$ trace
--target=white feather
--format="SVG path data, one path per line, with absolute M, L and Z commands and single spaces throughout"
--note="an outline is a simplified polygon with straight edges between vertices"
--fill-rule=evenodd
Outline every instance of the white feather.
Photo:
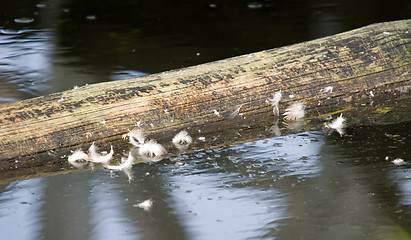
M 233 112 L 225 114 L 224 118 L 225 117 L 228 120 L 232 120 L 239 115 L 243 115 L 240 113 L 241 107 L 244 105 L 241 105 Z
M 172 141 L 174 145 L 185 145 L 187 146 L 191 144 L 192 142 L 192 138 L 188 133 L 187 131 L 183 130 L 182 130 L 173 137 Z
M 154 140 L 149 140 L 151 141 L 146 142 L 142 145 L 141 145 L 139 149 L 139 153 L 141 156 L 152 157 L 159 157 L 165 155 L 167 152 L 165 148 Z
M 281 90 L 279 91 L 274 94 L 273 93 L 273 98 L 268 100 L 270 101 L 268 102 L 270 102 L 272 106 L 277 105 L 278 105 L 282 98 L 282 95 Z
M 90 160 L 88 155 L 83 151 L 79 149 L 75 151 L 68 157 L 68 162 L 72 165 L 77 168 L 81 168 L 88 164 Z
M 142 129 L 138 128 L 131 131 L 126 135 L 129 136 L 129 142 L 134 146 L 139 147 L 145 143 L 146 137 Z
M 295 121 L 301 119 L 305 116 L 305 106 L 303 103 L 299 102 L 296 102 L 292 104 L 285 110 L 284 114 L 284 119 L 287 120 Z
M 75 151 L 68 157 L 68 159 L 69 163 L 81 160 L 88 161 L 89 161 L 89 156 L 83 151 L 79 149 Z
M 122 157 L 122 161 L 120 165 L 109 165 L 103 166 L 106 168 L 112 170 L 123 170 L 130 169 L 132 166 L 135 160 L 135 159 L 132 155 L 130 151 L 129 154 L 127 158 Z
M 341 115 L 335 119 L 331 122 L 330 123 L 326 123 L 325 126 L 329 128 L 337 131 L 341 136 L 344 135 L 344 131 L 346 119 L 342 116 L 342 112 Z
M 336 129 L 341 129 L 345 128 L 345 124 L 346 120 L 342 115 L 342 112 L 341 115 L 334 120 L 330 123 L 328 125 L 329 128 Z
M 138 207 L 144 209 L 145 211 L 149 211 L 151 208 L 153 204 L 153 201 L 150 199 L 148 199 L 144 201 L 137 204 L 132 205 L 135 207 Z
M 268 99 L 268 100 L 273 108 L 273 112 L 275 116 L 279 116 L 279 102 L 281 101 L 282 97 L 282 95 L 281 90 L 279 91 L 274 94 L 273 93 L 273 98 Z
M 400 165 L 404 164 L 404 160 L 400 158 L 397 158 L 391 161 L 391 162 L 396 165 Z
M 89 147 L 89 151 L 90 161 L 97 163 L 108 164 L 109 162 L 112 158 L 114 153 L 113 146 L 111 146 L 111 149 L 109 153 L 108 154 L 104 154 L 98 153 L 98 148 L 93 141 L 93 144 Z

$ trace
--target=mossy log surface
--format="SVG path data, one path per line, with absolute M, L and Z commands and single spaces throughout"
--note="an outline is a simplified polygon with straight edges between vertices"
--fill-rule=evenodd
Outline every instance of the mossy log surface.
M 158 134 L 184 128 L 196 128 L 218 124 L 224 128 L 232 126 L 233 122 L 215 114 L 217 110 L 223 115 L 241 106 L 242 121 L 258 121 L 265 117 L 272 116 L 272 108 L 265 101 L 280 89 L 284 96 L 281 102 L 282 110 L 293 101 L 303 101 L 307 106 L 308 113 L 317 116 L 330 110 L 379 100 L 409 98 L 411 85 L 411 20 L 398 21 L 376 24 L 328 37 L 293 45 L 245 55 L 191 67 L 126 80 L 88 85 L 71 90 L 0 106 L 0 167 L 3 171 L 11 166 L 22 167 L 27 158 L 37 165 L 47 164 L 32 156 L 60 149 L 69 149 L 82 144 L 104 139 L 114 142 L 119 140 L 123 134 L 134 128 L 139 121 L 150 134 Z M 332 92 L 323 90 L 332 85 Z

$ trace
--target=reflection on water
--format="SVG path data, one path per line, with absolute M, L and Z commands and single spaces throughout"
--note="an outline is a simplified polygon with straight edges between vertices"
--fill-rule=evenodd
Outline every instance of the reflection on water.
M 125 174 L 102 169 L 16 182 L 0 186 L 0 221 L 6 229 L 2 234 L 7 237 L 16 236 L 21 239 L 217 239 L 362 239 L 411 238 L 411 184 L 410 151 L 405 144 L 411 139 L 410 123 L 396 125 L 348 129 L 346 136 L 341 137 L 337 134 L 327 136 L 320 132 L 308 132 L 259 140 L 212 150 L 199 150 L 189 153 L 182 153 L 153 164 L 137 164 L 133 166 L 133 180 L 129 182 Z M 407 163 L 399 166 L 385 160 L 386 156 L 403 158 Z M 147 211 L 135 205 L 147 199 L 153 200 L 153 206 Z M 368 139 L 382 139 L 381 144 L 374 143 Z
M 0 200 L 0 223 L 2 227 L 2 235 L 4 238 L 17 239 L 40 239 L 43 217 L 44 213 L 42 211 L 44 191 L 46 187 L 46 179 L 33 179 L 28 181 L 16 182 L 0 186 L 1 191 Z
M 27 98 L 33 96 L 38 96 L 40 93 L 49 91 L 47 82 L 51 74 L 50 70 L 51 64 L 50 56 L 51 46 L 49 41 L 50 37 L 50 32 L 43 30 L 23 30 L 11 33 L 4 29 L 0 29 L 3 35 L 0 35 L 0 82 L 3 87 L 0 91 L 0 101 L 15 101 L 23 98 Z

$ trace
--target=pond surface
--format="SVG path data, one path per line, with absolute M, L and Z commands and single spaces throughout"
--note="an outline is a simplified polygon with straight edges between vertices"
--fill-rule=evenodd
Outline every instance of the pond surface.
M 395 125 L 351 128 L 343 138 L 336 134 L 328 136 L 316 131 L 276 137 L 215 149 L 202 149 L 170 157 L 154 164 L 136 164 L 133 168 L 131 181 L 125 173 L 99 169 L 14 182 L 0 185 L 0 217 L 1 237 L 5 239 L 273 239 L 411 239 L 411 172 L 410 123 L 400 123 Z M 200 1 L 62 0 L 0 0 L 0 104 L 7 103 L 69 89 L 75 86 L 117 80 L 189 66 L 262 50 L 293 44 L 379 22 L 411 18 L 411 6 L 409 1 L 398 0 L 386 1 L 299 0 L 289 1 Z M 153 201 L 150 209 L 139 208 L 138 204 L 147 200 Z M 390 162 L 396 158 L 403 158 L 406 164 L 396 165 Z
M 144 163 L 133 165 L 130 177 L 122 172 L 111 172 L 102 168 L 93 170 L 21 181 L 0 185 L 0 223 L 2 227 L 2 237 L 9 239 L 411 239 L 411 149 L 409 145 L 411 138 L 411 122 L 401 124 L 373 127 L 360 127 L 347 130 L 347 135 L 340 137 L 337 133 L 327 136 L 323 132 L 315 131 L 264 139 L 216 149 L 202 149 L 169 157 L 157 163 Z M 137 205 L 146 200 L 152 200 L 151 207 L 142 208 Z M 395 165 L 390 161 L 398 158 L 405 159 L 405 164 Z

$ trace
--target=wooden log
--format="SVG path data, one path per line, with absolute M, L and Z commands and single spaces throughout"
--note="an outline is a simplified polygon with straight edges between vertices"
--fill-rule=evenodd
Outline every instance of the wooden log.
M 24 161 L 18 161 L 37 154 L 108 138 L 112 141 L 120 140 L 122 135 L 140 123 L 153 134 L 184 128 L 220 124 L 225 128 L 233 124 L 224 117 L 217 116 L 216 112 L 223 114 L 241 107 L 241 112 L 246 120 L 260 121 L 259 115 L 268 117 L 272 109 L 265 101 L 280 89 L 284 97 L 281 104 L 285 106 L 294 101 L 304 101 L 310 113 L 320 113 L 322 109 L 368 102 L 378 99 L 408 97 L 411 86 L 411 20 L 398 21 L 376 24 L 328 37 L 293 45 L 245 55 L 201 65 L 126 80 L 88 85 L 71 90 L 0 106 L 0 168 L 9 169 L 11 165 L 21 167 Z M 332 86 L 332 92 L 323 91 L 328 86 Z

